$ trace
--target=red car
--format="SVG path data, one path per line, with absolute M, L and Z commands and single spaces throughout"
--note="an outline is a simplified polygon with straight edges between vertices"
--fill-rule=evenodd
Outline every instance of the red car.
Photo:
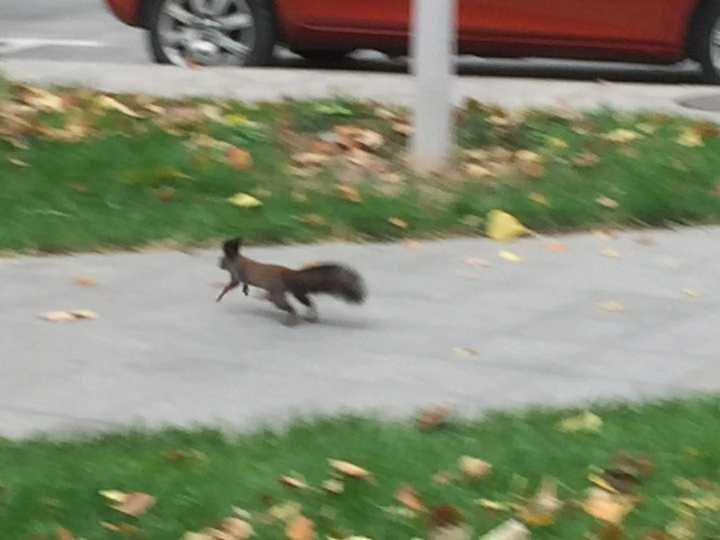
M 403 55 L 407 48 L 411 0 L 106 0 L 113 12 L 127 24 L 147 29 L 152 52 L 157 62 L 183 64 L 190 61 L 200 64 L 235 63 L 239 65 L 264 65 L 271 62 L 275 45 L 281 44 L 308 58 L 339 58 L 357 49 L 374 49 L 394 55 Z M 543 57 L 671 64 L 687 59 L 700 62 L 706 82 L 720 83 L 720 0 L 459 0 L 459 53 L 492 57 Z

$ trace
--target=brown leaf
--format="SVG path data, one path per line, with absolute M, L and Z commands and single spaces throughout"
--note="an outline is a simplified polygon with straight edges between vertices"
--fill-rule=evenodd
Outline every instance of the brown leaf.
M 64 102 L 62 98 L 46 90 L 26 85 L 19 86 L 21 100 L 28 105 L 39 110 L 51 112 L 60 112 L 64 111 Z
M 492 470 L 492 465 L 489 463 L 481 459 L 468 456 L 462 456 L 459 461 L 459 468 L 465 477 L 472 480 L 476 480 L 484 478 L 491 474 Z
M 434 529 L 429 532 L 428 540 L 471 540 L 473 531 L 469 525 L 465 524 L 465 525 L 452 526 Z
M 458 509 L 452 506 L 445 505 L 431 509 L 429 518 L 430 522 L 430 527 L 436 529 L 440 529 L 459 526 L 466 522 L 465 521 L 464 517 Z
M 541 178 L 545 173 L 545 168 L 541 163 L 529 161 L 520 161 L 519 168 L 524 174 L 533 178 Z
M 278 480 L 281 484 L 287 487 L 295 489 L 307 489 L 308 487 L 305 481 L 291 476 L 283 476 Z
M 65 528 L 59 527 L 56 532 L 56 540 L 75 540 L 75 537 L 73 533 Z
M 464 172 L 470 176 L 474 178 L 485 178 L 494 176 L 494 173 L 488 168 L 484 166 L 477 163 L 465 163 L 462 167 Z
M 382 148 L 385 143 L 384 137 L 380 133 L 367 129 L 363 129 L 356 135 L 355 139 L 361 147 L 373 151 Z
M 286 537 L 289 540 L 315 540 L 316 536 L 314 522 L 307 518 L 301 515 L 288 524 L 285 531 Z
M 408 123 L 402 122 L 393 122 L 392 127 L 393 131 L 397 133 L 406 137 L 409 137 L 413 135 L 415 131 L 414 127 Z
M 41 314 L 39 317 L 47 321 L 59 323 L 75 321 L 76 319 L 72 314 L 66 311 L 54 311 Z
M 91 288 L 97 286 L 97 282 L 94 278 L 85 276 L 80 276 L 73 279 L 73 283 L 78 286 L 83 287 Z
M 329 459 L 328 461 L 332 469 L 343 475 L 351 478 L 367 480 L 372 478 L 372 474 L 367 470 L 356 465 L 350 462 L 339 460 Z
M 635 507 L 637 500 L 627 495 L 613 494 L 598 488 L 592 488 L 583 504 L 583 508 L 585 512 L 599 520 L 609 523 L 619 525 L 625 518 Z
M 408 509 L 417 512 L 424 512 L 426 508 L 415 489 L 411 485 L 406 485 L 399 488 L 395 494 L 395 499 Z
M 435 406 L 423 410 L 418 418 L 417 422 L 418 428 L 422 431 L 429 431 L 437 429 L 446 425 L 448 418 L 452 412 L 450 408 L 443 406 Z
M 127 494 L 122 502 L 113 506 L 114 509 L 124 514 L 134 517 L 138 517 L 144 514 L 155 505 L 156 499 L 152 496 L 148 494 L 140 492 L 133 492 Z
M 176 198 L 177 191 L 174 187 L 170 186 L 162 186 L 164 187 L 157 188 L 154 192 L 155 196 L 162 202 L 167 203 L 171 202 Z
M 599 540 L 622 540 L 625 538 L 625 534 L 624 529 L 620 526 L 616 524 L 609 523 L 602 528 L 598 534 Z
M 107 110 L 114 110 L 131 117 L 136 118 L 142 118 L 142 116 L 125 105 L 117 100 L 108 96 L 102 96 L 98 98 L 97 102 L 99 106 Z
M 77 183 L 72 183 L 74 184 L 69 184 L 69 187 L 74 191 L 80 193 L 86 193 L 90 190 L 89 189 L 86 185 Z
M 172 463 L 178 463 L 190 461 L 203 461 L 207 460 L 207 456 L 204 452 L 193 449 L 191 450 L 173 450 L 166 452 L 163 456 L 166 460 Z M 225 285 L 222 283 L 221 287 Z
M 227 150 L 226 155 L 227 163 L 234 169 L 242 171 L 252 168 L 253 164 L 253 159 L 251 154 L 247 151 L 240 148 L 234 147 Z
M 108 522 L 103 521 L 99 523 L 101 527 L 112 532 L 127 536 L 134 535 L 138 533 L 138 528 L 130 524 L 126 523 L 122 523 L 116 524 Z
M 338 184 L 336 187 L 337 191 L 340 193 L 341 197 L 348 201 L 355 203 L 363 203 L 363 198 L 358 189 L 352 186 L 345 184 Z

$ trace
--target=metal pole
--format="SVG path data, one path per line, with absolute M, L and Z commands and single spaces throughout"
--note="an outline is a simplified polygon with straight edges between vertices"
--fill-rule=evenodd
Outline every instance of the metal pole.
M 452 104 L 452 83 L 454 71 L 457 36 L 457 0 L 413 0 L 413 19 L 411 41 L 413 68 L 417 83 L 417 92 L 415 110 L 415 129 L 412 141 L 411 155 L 414 166 L 421 171 L 430 171 L 442 168 L 447 162 L 453 145 Z

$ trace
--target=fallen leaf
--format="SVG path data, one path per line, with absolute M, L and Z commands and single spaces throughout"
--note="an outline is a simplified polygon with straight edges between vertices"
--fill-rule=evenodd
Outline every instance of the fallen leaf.
M 338 184 L 336 187 L 337 190 L 344 199 L 350 202 L 357 203 L 363 202 L 363 198 L 358 189 L 352 186 L 345 184 Z
M 525 523 L 530 526 L 537 527 L 544 527 L 549 526 L 555 523 L 557 512 L 564 506 L 557 496 L 557 486 L 555 480 L 544 479 L 538 491 L 528 504 L 521 508 L 518 513 L 518 517 Z
M 323 482 L 322 487 L 325 491 L 329 493 L 338 495 L 344 493 L 344 485 L 341 481 L 334 479 L 330 479 Z
M 363 129 L 356 135 L 355 140 L 364 148 L 374 151 L 382 148 L 385 143 L 385 139 L 380 133 L 367 129 Z
M 565 244 L 557 242 L 553 242 L 546 244 L 546 247 L 549 251 L 557 253 L 563 253 L 568 251 L 569 247 Z
M 368 471 L 350 462 L 339 460 L 329 459 L 328 461 L 332 469 L 345 476 L 356 479 L 362 479 L 366 480 L 371 478 L 372 474 Z
M 97 286 L 97 282 L 94 278 L 85 276 L 80 276 L 73 279 L 73 283 L 78 286 L 83 287 L 88 287 L 88 288 Z
M 541 155 L 535 152 L 527 150 L 519 150 L 515 152 L 515 158 L 519 161 L 530 163 L 540 163 L 544 160 Z
M 69 313 L 75 318 L 78 319 L 95 320 L 99 318 L 98 314 L 91 310 L 85 309 L 81 309 L 77 310 L 74 310 Z
M 609 248 L 602 250 L 601 254 L 606 257 L 611 258 L 620 258 L 620 253 L 613 249 Z
M 625 538 L 625 534 L 624 530 L 621 526 L 616 524 L 608 523 L 599 531 L 598 536 L 598 540 L 622 540 Z
M 286 475 L 281 477 L 279 481 L 281 484 L 294 489 L 307 489 L 308 487 L 307 483 L 301 479 Z
M 437 529 L 460 526 L 464 524 L 465 520 L 461 512 L 456 507 L 446 505 L 438 507 L 432 509 L 429 516 L 430 528 Z
M 598 488 L 592 488 L 583 504 L 583 508 L 585 512 L 599 520 L 609 523 L 618 525 L 622 523 L 625 518 L 635 507 L 636 503 L 636 499 L 626 495 L 614 494 Z
M 207 455 L 201 451 L 193 449 L 194 450 L 174 450 L 164 453 L 163 456 L 166 460 L 173 463 L 177 463 L 191 461 L 203 461 L 207 460 Z
M 473 531 L 469 525 L 465 524 L 461 525 L 451 526 L 432 529 L 429 534 L 428 540 L 471 540 Z
M 491 474 L 493 468 L 491 464 L 481 459 L 468 456 L 462 456 L 458 462 L 459 469 L 466 478 L 476 480 L 484 478 Z
M 528 528 L 517 520 L 512 519 L 504 523 L 481 537 L 480 540 L 529 540 L 531 535 Z
M 128 495 L 124 492 L 115 490 L 105 490 L 99 492 L 100 495 L 110 501 L 117 503 L 123 503 L 126 499 Z
M 322 165 L 328 161 L 330 157 L 324 154 L 316 153 L 306 152 L 292 155 L 292 160 L 297 164 L 304 167 L 317 167 Z
M 138 528 L 130 524 L 126 523 L 122 523 L 116 524 L 108 522 L 103 521 L 99 523 L 101 527 L 112 532 L 127 536 L 138 535 Z
M 569 433 L 582 432 L 580 431 L 588 432 L 599 433 L 603 425 L 603 419 L 588 410 L 579 415 L 564 419 L 558 423 L 557 427 L 560 431 Z
M 487 219 L 486 232 L 487 236 L 494 240 L 501 241 L 507 241 L 529 234 L 530 231 L 516 218 L 510 214 L 493 208 L 488 214 Z
M 593 167 L 600 163 L 600 157 L 595 154 L 591 152 L 584 152 L 573 158 L 572 161 L 576 166 L 586 168 Z
M 685 128 L 681 133 L 676 140 L 679 145 L 687 147 L 700 147 L 704 146 L 704 141 L 701 133 L 695 129 L 691 128 Z
M 477 504 L 482 508 L 498 512 L 508 512 L 512 510 L 512 506 L 510 504 L 491 500 L 487 499 L 478 499 Z
M 413 135 L 415 130 L 413 126 L 408 123 L 402 122 L 392 122 L 392 130 L 397 133 L 406 137 L 409 137 Z
M 86 185 L 77 183 L 73 183 L 68 186 L 74 191 L 78 193 L 86 193 L 90 190 L 89 189 Z
M 424 512 L 426 509 L 417 492 L 411 485 L 405 485 L 398 489 L 395 494 L 395 499 L 407 508 L 415 512 Z
M 550 206 L 547 198 L 544 194 L 536 192 L 531 192 L 528 197 L 531 201 L 537 204 L 548 207 Z
M 545 175 L 545 168 L 542 163 L 534 162 L 520 162 L 519 169 L 526 175 L 530 177 L 535 179 L 540 178 Z
M 138 517 L 144 514 L 155 505 L 156 501 L 155 497 L 145 493 L 139 492 L 127 493 L 124 500 L 113 506 L 114 509 L 124 514 L 134 517 Z
M 181 540 L 216 540 L 211 533 L 207 533 L 186 532 Z
M 616 209 L 619 207 L 619 203 L 613 199 L 605 196 L 602 196 L 595 199 L 596 203 L 605 208 L 612 209 Z
M 98 318 L 97 314 L 89 310 L 77 310 L 73 311 L 53 311 L 44 313 L 38 316 L 46 321 L 59 323 L 75 321 L 81 319 L 94 319 Z
M 269 515 L 274 519 L 288 523 L 294 520 L 302 514 L 302 507 L 299 503 L 292 501 L 280 504 L 274 505 L 268 511 Z
M 254 534 L 253 527 L 245 520 L 235 517 L 227 518 L 222 521 L 221 530 L 231 537 L 227 540 L 249 540 Z
M 658 129 L 658 126 L 648 123 L 640 123 L 635 126 L 638 130 L 647 135 L 652 135 L 656 133 Z
M 464 260 L 466 265 L 471 266 L 477 268 L 487 268 L 493 265 L 486 259 L 475 257 L 470 257 Z
M 479 352 L 475 349 L 468 347 L 457 347 L 453 348 L 453 350 L 457 355 L 467 357 L 474 356 L 478 356 Z
M 641 134 L 631 130 L 625 129 L 617 129 L 602 136 L 604 139 L 611 142 L 621 144 L 626 144 L 637 140 L 643 137 Z
M 238 193 L 226 200 L 232 204 L 241 208 L 256 208 L 262 206 L 263 203 L 257 198 L 245 193 Z
M 10 163 L 18 167 L 22 167 L 25 168 L 30 166 L 28 163 L 18 158 L 10 157 L 8 159 L 9 163 Z
M 695 289 L 691 289 L 687 288 L 683 289 L 683 293 L 687 296 L 694 299 L 699 298 L 703 295 L 702 294 L 701 292 Z
M 420 430 L 425 432 L 437 429 L 447 424 L 447 421 L 452 411 L 449 407 L 441 406 L 436 406 L 425 409 L 421 412 L 417 420 L 417 425 Z
M 516 254 L 508 251 L 502 251 L 499 253 L 499 257 L 509 262 L 518 263 L 523 262 L 523 258 Z
M 247 151 L 243 149 L 235 147 L 228 149 L 225 155 L 228 164 L 234 169 L 242 171 L 252 168 L 253 164 L 253 159 L 251 154 Z
M 315 227 L 319 227 L 327 225 L 327 221 L 324 217 L 317 214 L 307 214 L 299 218 L 301 222 L 306 225 Z
M 316 538 L 314 522 L 304 516 L 300 515 L 287 525 L 285 532 L 287 540 L 313 540 Z
M 117 100 L 108 96 L 102 95 L 97 100 L 97 104 L 101 107 L 107 110 L 114 110 L 131 117 L 136 118 L 142 118 L 142 116 Z
M 401 229 L 407 229 L 409 224 L 405 221 L 397 217 L 392 217 L 388 219 L 388 222 L 395 227 Z
M 569 147 L 568 143 L 564 140 L 557 137 L 549 136 L 545 138 L 548 145 L 554 147 L 558 149 L 565 149 Z
M 432 478 L 433 483 L 435 484 L 444 486 L 453 483 L 456 479 L 456 475 L 449 471 L 441 471 L 434 474 Z
M 494 176 L 493 172 L 485 166 L 475 163 L 464 163 L 462 169 L 469 175 L 474 178 L 484 178 Z
M 51 112 L 62 112 L 65 107 L 63 98 L 43 89 L 24 85 L 19 87 L 21 91 L 21 98 L 23 102 L 32 107 L 39 110 Z
M 388 121 L 392 121 L 397 119 L 398 115 L 390 109 L 379 107 L 374 110 L 374 115 L 381 119 Z
M 599 308 L 604 311 L 614 313 L 620 313 L 625 311 L 625 306 L 621 302 L 613 301 L 608 301 L 606 302 L 602 302 L 598 304 Z
M 59 527 L 56 532 L 56 540 L 75 540 L 75 537 L 73 533 L 67 529 L 60 527 Z

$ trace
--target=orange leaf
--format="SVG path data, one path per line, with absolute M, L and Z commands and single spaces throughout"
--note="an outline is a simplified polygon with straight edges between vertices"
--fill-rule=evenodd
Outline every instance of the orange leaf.
M 416 512 L 423 512 L 426 508 L 415 489 L 409 485 L 405 485 L 398 489 L 395 495 L 396 500 L 409 509 Z
M 315 540 L 316 536 L 314 522 L 304 516 L 300 515 L 291 522 L 286 528 L 285 532 L 287 540 Z
M 331 467 L 336 471 L 348 477 L 358 479 L 368 479 L 372 477 L 372 474 L 367 470 L 347 461 L 335 460 L 330 459 L 328 461 Z
M 450 408 L 442 406 L 435 406 L 422 411 L 417 421 L 418 427 L 421 431 L 430 431 L 445 425 L 448 417 L 451 413 L 451 409 Z
M 249 170 L 253 165 L 253 160 L 252 155 L 247 151 L 236 147 L 232 147 L 226 153 L 226 158 L 229 165 L 236 170 Z
M 155 497 L 145 493 L 139 492 L 133 492 L 126 495 L 121 503 L 113 506 L 114 509 L 124 514 L 134 517 L 138 517 L 146 513 L 149 509 L 155 505 L 156 501 Z

